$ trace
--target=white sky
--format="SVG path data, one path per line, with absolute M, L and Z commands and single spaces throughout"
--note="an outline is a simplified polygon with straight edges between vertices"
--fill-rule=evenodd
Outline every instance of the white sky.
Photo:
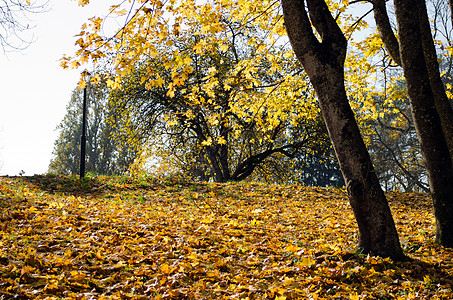
M 63 118 L 73 89 L 77 86 L 78 80 L 83 69 L 75 70 L 63 70 L 59 64 L 59 60 L 64 54 L 73 55 L 76 49 L 74 45 L 76 40 L 74 36 L 80 32 L 81 25 L 91 16 L 104 16 L 112 2 L 103 0 L 92 0 L 93 4 L 83 8 L 77 6 L 77 1 L 65 0 L 50 0 L 51 9 L 47 12 L 32 16 L 31 25 L 37 25 L 32 30 L 37 40 L 21 53 L 8 53 L 4 55 L 0 48 L 0 175 L 16 175 L 22 170 L 28 175 L 41 174 L 47 171 L 50 160 L 54 142 L 58 135 L 56 128 Z

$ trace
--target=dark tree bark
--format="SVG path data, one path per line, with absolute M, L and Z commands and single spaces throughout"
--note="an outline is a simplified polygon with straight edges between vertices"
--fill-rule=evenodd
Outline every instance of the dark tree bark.
M 413 20 L 415 26 L 420 26 L 420 38 L 422 42 L 424 57 L 429 74 L 429 79 L 434 98 L 435 105 L 441 120 L 442 128 L 449 150 L 451 158 L 453 159 L 453 109 L 450 104 L 445 91 L 440 75 L 435 46 L 433 42 L 430 25 L 425 3 L 424 1 L 419 1 L 417 8 L 419 13 L 412 16 L 417 17 L 419 21 Z M 397 65 L 402 66 L 400 50 L 398 41 L 391 27 L 385 4 L 386 0 L 372 0 L 374 15 L 377 27 L 386 49 L 390 56 Z M 414 11 L 417 9 L 414 7 Z
M 346 183 L 349 198 L 359 229 L 358 249 L 363 252 L 399 260 L 404 258 L 395 226 L 386 198 L 381 188 L 362 138 L 352 110 L 347 99 L 344 82 L 344 62 L 346 55 L 347 41 L 330 13 L 326 4 L 323 0 L 307 0 L 310 19 L 307 14 L 304 0 L 282 0 L 285 24 L 290 41 L 297 57 L 304 67 L 317 94 L 322 114 L 336 153 Z M 322 42 L 318 41 L 311 27 L 312 23 L 321 37 Z
M 285 145 L 277 148 L 272 148 L 257 154 L 252 155 L 240 163 L 239 163 L 234 172 L 231 178 L 231 180 L 235 181 L 239 181 L 244 179 L 251 175 L 258 165 L 262 163 L 268 157 L 275 153 L 280 153 L 290 158 L 294 158 L 298 151 L 307 141 L 303 139 L 303 141 Z M 293 151 L 289 152 L 291 148 Z
M 425 59 L 421 38 L 421 31 L 419 21 L 419 6 L 425 5 L 423 0 L 394 0 L 398 26 L 400 54 L 416 129 L 424 159 L 433 200 L 436 223 L 436 241 L 444 246 L 453 247 L 453 165 L 442 129 L 441 121 L 434 102 L 434 98 Z
M 228 141 L 229 143 L 228 128 L 224 125 L 223 124 L 224 120 L 222 120 L 222 124 L 220 127 L 220 135 L 225 139 L 226 143 L 222 145 L 218 145 L 220 146 L 220 162 L 223 173 L 226 180 L 230 180 L 231 176 L 230 174 L 230 170 L 228 152 Z
M 442 127 L 450 154 L 450 156 L 453 160 L 453 109 L 445 92 L 444 86 L 441 79 L 435 46 L 433 42 L 433 38 L 431 33 L 431 29 L 426 6 L 424 1 L 418 1 L 417 5 L 420 25 L 420 33 L 422 45 L 430 82 L 436 108 L 440 118 Z
M 394 33 L 390 23 L 386 8 L 386 0 L 372 0 L 374 16 L 377 27 L 385 48 L 392 59 L 397 65 L 401 66 L 401 64 L 398 41 Z

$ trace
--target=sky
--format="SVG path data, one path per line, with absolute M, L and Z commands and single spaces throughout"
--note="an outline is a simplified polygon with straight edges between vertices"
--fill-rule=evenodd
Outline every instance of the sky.
M 23 171 L 25 175 L 41 174 L 46 173 L 50 161 L 54 143 L 59 133 L 56 128 L 63 118 L 72 92 L 77 86 L 81 72 L 85 69 L 65 70 L 60 67 L 60 59 L 64 54 L 73 55 L 76 50 L 74 44 L 82 24 L 89 18 L 95 16 L 104 16 L 112 2 L 103 0 L 92 0 L 93 4 L 83 7 L 77 6 L 77 1 L 65 0 L 49 0 L 50 7 L 47 12 L 31 16 L 30 24 L 36 26 L 29 31 L 35 36 L 35 40 L 25 51 L 4 53 L 0 50 L 0 175 L 17 175 Z

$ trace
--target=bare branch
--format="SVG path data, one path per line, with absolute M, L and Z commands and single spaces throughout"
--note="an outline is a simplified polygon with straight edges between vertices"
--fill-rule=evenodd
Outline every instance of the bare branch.
M 27 37 L 25 33 L 26 32 L 34 28 L 30 16 L 34 14 L 46 12 L 48 9 L 48 1 L 40 4 L 36 1 L 29 4 L 24 0 L 0 0 L 0 46 L 4 53 L 12 51 L 21 51 L 27 48 L 35 40 L 33 36 Z

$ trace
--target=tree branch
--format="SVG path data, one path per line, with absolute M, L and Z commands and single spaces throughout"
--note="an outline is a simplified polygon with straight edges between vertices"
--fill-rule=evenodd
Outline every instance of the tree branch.
M 395 62 L 397 65 L 401 66 L 401 62 L 399 46 L 398 41 L 394 33 L 390 23 L 386 8 L 386 0 L 373 0 L 372 3 L 373 4 L 374 16 L 376 24 L 382 40 L 386 49 L 390 56 Z
M 276 148 L 267 150 L 258 154 L 249 157 L 237 166 L 235 171 L 232 176 L 231 179 L 235 181 L 239 181 L 242 180 L 251 174 L 252 174 L 256 167 L 264 161 L 268 157 L 276 153 L 280 153 L 290 158 L 294 158 L 298 151 L 308 140 L 304 140 L 295 143 L 289 144 Z M 295 149 L 291 152 L 286 150 L 291 148 Z

